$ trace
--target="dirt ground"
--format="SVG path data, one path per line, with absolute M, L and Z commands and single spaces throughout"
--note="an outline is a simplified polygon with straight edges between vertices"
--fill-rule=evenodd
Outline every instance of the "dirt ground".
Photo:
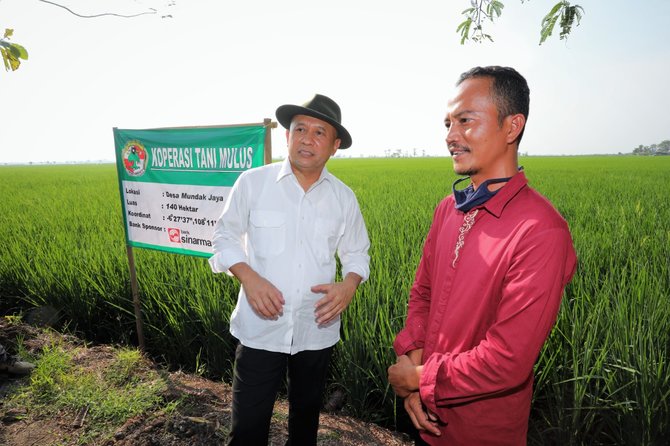
M 165 401 L 179 401 L 177 409 L 168 413 L 156 411 L 129 419 L 112 434 L 84 443 L 91 446 L 192 446 L 223 445 L 230 421 L 231 389 L 228 384 L 209 380 L 196 375 L 161 370 L 147 359 L 136 373 L 145 373 L 149 370 L 158 370 L 167 387 L 164 396 Z M 48 419 L 40 418 L 24 409 L 6 409 L 3 404 L 6 395 L 25 383 L 27 378 L 17 378 L 0 374 L 0 446 L 46 446 L 50 445 L 67 446 L 80 444 L 81 438 L 87 431 L 87 420 L 84 412 L 76 413 L 63 412 Z M 397 446 L 413 445 L 408 436 L 387 430 L 375 425 L 335 413 L 322 412 L 317 444 L 325 446 L 342 445 L 370 446 L 374 445 Z M 78 351 L 75 360 L 78 366 L 93 370 L 105 368 L 115 356 L 113 348 L 105 345 L 87 346 L 81 341 L 71 336 L 48 332 L 26 325 L 8 324 L 4 318 L 0 318 L 0 343 L 12 351 L 18 335 L 29 350 L 37 352 L 47 343 L 53 341 L 53 336 L 58 336 L 64 344 Z M 273 415 L 269 445 L 284 445 L 287 435 L 288 407 L 286 401 L 278 401 Z

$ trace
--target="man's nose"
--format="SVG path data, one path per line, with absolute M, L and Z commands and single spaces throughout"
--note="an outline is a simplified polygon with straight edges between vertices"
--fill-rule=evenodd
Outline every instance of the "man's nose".
M 459 136 L 455 125 L 451 125 L 447 130 L 447 134 L 445 139 L 448 147 L 452 144 L 458 141 Z
M 314 140 L 315 134 L 314 132 L 308 130 L 304 132 L 301 136 L 301 142 L 304 144 L 312 144 Z

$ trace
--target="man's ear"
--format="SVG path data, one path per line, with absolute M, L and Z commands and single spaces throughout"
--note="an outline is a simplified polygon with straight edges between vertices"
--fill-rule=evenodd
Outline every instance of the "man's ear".
M 341 139 L 339 138 L 337 138 L 334 143 L 334 149 L 332 153 L 334 155 L 339 148 L 341 144 Z
M 286 131 L 286 136 L 287 144 L 288 146 L 289 136 L 290 132 L 288 128 Z
M 506 141 L 509 145 L 510 144 L 517 140 L 525 125 L 526 120 L 523 114 L 516 114 L 505 117 L 509 122 L 508 131 Z

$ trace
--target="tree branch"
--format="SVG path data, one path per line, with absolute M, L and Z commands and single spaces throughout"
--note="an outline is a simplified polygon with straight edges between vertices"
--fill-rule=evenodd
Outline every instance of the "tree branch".
M 492 37 L 484 31 L 487 22 L 494 22 L 500 18 L 504 4 L 503 0 L 469 0 L 471 7 L 464 10 L 462 14 L 466 19 L 458 25 L 456 32 L 461 35 L 460 43 L 464 44 L 469 38 L 476 42 L 482 42 L 486 40 L 493 41 Z M 584 10 L 580 5 L 572 5 L 569 0 L 553 0 L 558 2 L 543 19 L 541 25 L 541 44 L 550 36 L 556 24 L 560 25 L 561 30 L 560 39 L 567 39 L 574 27 L 579 26 Z M 529 0 L 521 0 L 522 4 Z
M 66 10 L 70 13 L 78 17 L 83 18 L 93 18 L 105 16 L 112 16 L 124 18 L 131 18 L 151 14 L 155 14 L 158 12 L 153 8 L 148 8 L 152 10 L 149 13 L 149 11 L 131 15 L 125 15 L 113 13 L 105 13 L 90 15 L 83 15 L 76 12 L 63 5 L 47 0 L 38 0 L 38 1 L 56 6 L 62 8 Z

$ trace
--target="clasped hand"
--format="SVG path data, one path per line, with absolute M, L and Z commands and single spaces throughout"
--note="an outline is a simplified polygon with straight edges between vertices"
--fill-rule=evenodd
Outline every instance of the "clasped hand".
M 388 380 L 397 395 L 402 398 L 406 398 L 409 394 L 418 390 L 419 388 L 420 380 L 421 366 L 417 366 L 407 355 L 402 355 L 397 358 L 397 362 L 388 368 Z
M 439 436 L 440 434 L 438 417 L 424 406 L 421 400 L 419 389 L 422 370 L 422 366 L 418 365 L 421 359 L 422 350 L 416 350 L 406 355 L 402 355 L 398 357 L 396 363 L 392 365 L 388 368 L 388 379 L 396 394 L 404 400 L 403 404 L 415 427 L 420 430 L 424 430 L 434 435 Z

